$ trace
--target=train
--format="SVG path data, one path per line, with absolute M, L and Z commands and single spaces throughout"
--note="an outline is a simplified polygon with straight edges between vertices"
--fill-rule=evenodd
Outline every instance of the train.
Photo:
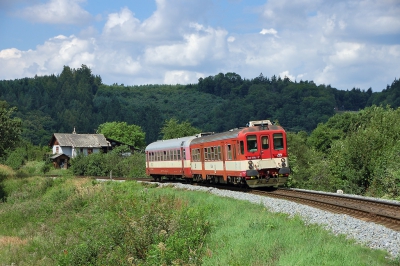
M 249 121 L 245 127 L 235 128 L 222 133 L 207 132 L 185 137 L 157 141 L 150 144 L 145 148 L 146 160 L 146 174 L 156 181 L 160 181 L 164 179 L 177 179 L 187 182 L 197 182 L 243 186 L 254 188 L 283 186 L 287 182 L 290 172 L 288 157 L 286 132 L 281 126 L 273 124 L 270 120 Z

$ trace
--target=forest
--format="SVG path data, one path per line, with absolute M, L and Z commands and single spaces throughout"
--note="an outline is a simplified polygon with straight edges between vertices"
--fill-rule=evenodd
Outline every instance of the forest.
M 100 124 L 107 122 L 122 121 L 140 126 L 146 134 L 146 142 L 149 143 L 160 138 L 160 131 L 164 121 L 173 118 L 183 121 L 188 121 L 195 127 L 205 131 L 219 132 L 245 125 L 249 120 L 269 119 L 282 125 L 286 130 L 294 132 L 305 131 L 309 133 L 316 128 L 319 123 L 324 123 L 337 112 L 348 111 L 358 111 L 372 105 L 389 105 L 393 108 L 400 107 L 400 80 L 395 80 L 381 92 L 372 92 L 371 88 L 366 91 L 355 88 L 345 91 L 336 89 L 328 85 L 318 85 L 311 81 L 292 81 L 287 78 L 258 76 L 252 79 L 244 79 L 236 73 L 222 73 L 204 78 L 200 78 L 197 84 L 181 85 L 155 85 L 125 86 L 121 84 L 106 85 L 102 83 L 101 77 L 94 75 L 87 66 L 83 65 L 75 70 L 65 65 L 60 75 L 39 76 L 21 79 L 0 81 L 0 100 L 5 101 L 11 106 L 17 108 L 15 115 L 23 121 L 23 138 L 35 145 L 47 145 L 52 133 L 71 133 L 75 127 L 78 133 L 94 133 Z
M 45 148 L 53 133 L 72 133 L 75 127 L 77 133 L 95 133 L 101 124 L 118 121 L 139 126 L 145 133 L 145 144 L 163 138 L 163 125 L 168 121 L 180 121 L 203 131 L 219 132 L 242 126 L 252 120 L 269 119 L 283 126 L 288 133 L 288 143 L 292 174 L 289 186 L 334 191 L 341 188 L 350 193 L 400 198 L 400 173 L 395 166 L 400 163 L 399 150 L 400 129 L 397 122 L 400 118 L 400 81 L 396 79 L 381 92 L 356 88 L 344 91 L 325 84 L 318 85 L 311 81 L 293 81 L 286 77 L 282 78 L 274 75 L 267 77 L 262 74 L 252 79 L 244 79 L 236 73 L 219 74 L 199 79 L 197 84 L 179 85 L 155 85 L 127 86 L 120 84 L 105 85 L 87 66 L 83 65 L 76 70 L 64 65 L 62 74 L 0 81 L 0 103 L 7 103 L 15 118 L 21 123 L 21 138 L 25 143 Z

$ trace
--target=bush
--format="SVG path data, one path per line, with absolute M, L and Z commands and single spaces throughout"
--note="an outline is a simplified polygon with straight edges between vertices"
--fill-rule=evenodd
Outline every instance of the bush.
M 76 157 L 71 160 L 71 170 L 74 175 L 81 176 L 109 176 L 112 170 L 112 176 L 117 177 L 145 177 L 145 155 L 142 153 L 135 153 L 129 156 L 123 156 L 120 149 L 109 153 L 101 153 L 91 154 L 87 156 L 80 154 Z
M 10 167 L 6 165 L 1 165 L 0 163 L 0 182 L 9 177 L 11 177 L 15 176 L 15 172 Z
M 19 147 L 9 154 L 6 159 L 5 164 L 9 166 L 15 170 L 18 170 L 25 162 L 27 158 L 26 157 L 25 149 L 23 147 Z

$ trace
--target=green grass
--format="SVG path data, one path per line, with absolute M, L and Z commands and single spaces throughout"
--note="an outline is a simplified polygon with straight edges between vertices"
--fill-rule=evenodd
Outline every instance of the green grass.
M 314 225 L 305 225 L 298 217 L 290 219 L 287 215 L 270 213 L 262 206 L 227 198 L 221 198 L 207 193 L 173 189 L 169 187 L 161 188 L 151 185 L 144 185 L 134 182 L 99 182 L 89 179 L 29 177 L 31 178 L 8 178 L 3 181 L 3 189 L 7 195 L 6 202 L 0 204 L 0 265 L 96 265 L 400 265 L 399 261 L 386 259 L 387 253 L 358 245 L 342 236 L 337 237 Z

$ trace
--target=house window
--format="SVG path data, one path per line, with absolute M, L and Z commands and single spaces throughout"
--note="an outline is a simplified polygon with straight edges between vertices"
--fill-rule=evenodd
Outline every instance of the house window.
M 60 153 L 59 152 L 59 147 L 57 145 L 56 150 L 56 154 Z
M 93 149 L 92 148 L 88 148 L 87 151 L 88 155 L 93 153 Z

